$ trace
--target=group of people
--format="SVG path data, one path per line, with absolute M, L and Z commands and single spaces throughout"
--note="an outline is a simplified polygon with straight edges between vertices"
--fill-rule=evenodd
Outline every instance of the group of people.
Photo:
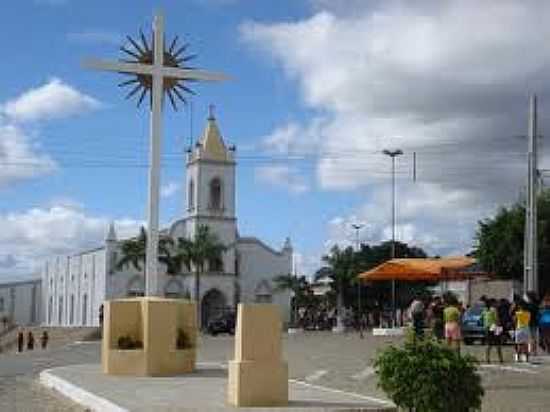
M 499 361 L 503 362 L 501 345 L 510 340 L 515 344 L 515 360 L 527 362 L 530 355 L 536 355 L 539 347 L 550 353 L 550 293 L 540 302 L 533 293 L 529 293 L 524 299 L 516 295 L 511 303 L 506 299 L 494 299 L 482 296 L 477 304 L 480 308 L 480 322 L 485 332 L 484 339 L 486 346 L 486 361 L 490 364 L 492 348 L 495 348 Z M 425 327 L 430 328 L 437 340 L 444 340 L 460 353 L 460 343 L 462 339 L 462 320 L 464 313 L 467 309 L 451 293 L 442 298 L 438 296 L 428 299 L 423 299 L 419 296 L 414 299 L 409 308 L 409 317 L 412 322 L 415 336 L 423 336 Z
M 19 329 L 17 338 L 17 342 L 18 352 L 23 352 L 25 345 L 25 335 L 23 329 Z M 34 350 L 35 342 L 35 338 L 31 330 L 27 334 L 26 349 L 30 351 Z M 49 341 L 49 336 L 47 331 L 43 331 L 41 338 L 40 336 L 40 341 L 41 349 L 46 349 Z

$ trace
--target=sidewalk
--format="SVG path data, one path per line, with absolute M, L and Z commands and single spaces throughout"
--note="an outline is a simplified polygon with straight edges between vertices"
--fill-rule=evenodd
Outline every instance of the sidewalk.
M 195 373 L 176 377 L 154 378 L 145 377 L 141 378 L 108 376 L 102 373 L 99 364 L 75 365 L 44 370 L 40 375 L 41 383 L 58 391 L 65 396 L 93 411 L 149 411 L 153 410 L 182 411 L 228 411 L 232 410 L 245 411 L 370 411 L 395 411 L 393 405 L 385 400 L 323 387 L 293 380 L 289 381 L 289 406 L 284 408 L 234 408 L 226 405 L 227 370 L 220 364 L 203 363 L 198 365 Z

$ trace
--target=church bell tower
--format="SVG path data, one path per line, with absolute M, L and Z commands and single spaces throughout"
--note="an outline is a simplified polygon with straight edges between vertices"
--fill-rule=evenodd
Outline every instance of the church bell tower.
M 235 148 L 227 147 L 222 137 L 214 115 L 213 106 L 210 106 L 206 127 L 198 142 L 188 152 L 187 158 L 186 189 L 186 197 L 185 206 L 187 213 L 187 233 L 192 237 L 198 226 L 204 224 L 208 226 L 212 232 L 216 234 L 221 241 L 227 245 L 234 243 L 236 239 L 235 182 L 235 169 L 236 163 L 234 158 Z

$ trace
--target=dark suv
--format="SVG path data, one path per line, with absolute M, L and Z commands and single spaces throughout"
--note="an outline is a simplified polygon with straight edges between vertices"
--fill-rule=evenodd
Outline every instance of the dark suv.
M 227 333 L 231 335 L 235 333 L 235 313 L 225 313 L 210 321 L 207 326 L 207 332 L 213 336 L 222 333 Z

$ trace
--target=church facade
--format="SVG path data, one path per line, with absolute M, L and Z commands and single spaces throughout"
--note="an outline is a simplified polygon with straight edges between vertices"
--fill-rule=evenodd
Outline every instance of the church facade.
M 227 147 L 221 135 L 215 118 L 210 114 L 204 133 L 198 143 L 187 152 L 187 159 L 185 216 L 162 231 L 160 235 L 169 236 L 175 241 L 179 238 L 193 238 L 199 226 L 206 225 L 226 247 L 221 260 L 207 263 L 205 274 L 201 275 L 200 302 L 202 325 L 226 311 L 233 311 L 238 302 L 272 302 L 280 305 L 284 320 L 289 318 L 290 291 L 277 291 L 273 281 L 276 276 L 291 273 L 293 251 L 289 238 L 284 242 L 280 250 L 276 250 L 254 237 L 240 236 L 237 225 L 236 206 L 236 162 L 234 157 L 235 147 Z M 99 326 L 99 308 L 104 300 L 143 295 L 145 287 L 144 274 L 132 267 L 117 269 L 123 240 L 117 238 L 115 227 L 111 223 L 103 246 L 70 256 L 54 257 L 45 262 L 41 275 L 44 325 L 53 326 Z M 194 277 L 190 272 L 173 275 L 167 274 L 165 266 L 159 263 L 159 280 L 161 289 L 166 297 L 197 299 L 194 288 Z

